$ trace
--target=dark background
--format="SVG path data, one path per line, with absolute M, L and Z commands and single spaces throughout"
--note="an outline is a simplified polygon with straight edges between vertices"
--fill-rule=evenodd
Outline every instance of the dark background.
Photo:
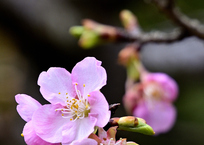
M 78 45 L 77 39 L 73 37 L 69 34 L 69 28 L 74 25 L 80 25 L 82 19 L 89 18 L 104 24 L 122 27 L 119 17 L 119 12 L 124 9 L 129 9 L 137 15 L 141 28 L 145 31 L 160 30 L 168 32 L 175 27 L 163 14 L 159 13 L 156 7 L 141 0 L 44 0 L 1 0 L 0 3 L 0 144 L 4 145 L 21 144 L 25 144 L 23 139 L 20 135 L 25 123 L 20 117 L 16 111 L 16 103 L 13 97 L 19 93 L 25 93 L 35 98 L 43 104 L 47 103 L 42 97 L 40 93 L 37 84 L 38 75 L 49 68 L 54 66 L 63 67 L 70 71 L 77 62 L 82 60 L 85 56 L 93 56 L 102 61 L 102 66 L 106 69 L 108 77 L 107 85 L 101 90 L 104 94 L 110 104 L 119 102 L 122 103 L 122 98 L 125 92 L 124 85 L 126 77 L 126 70 L 116 62 L 118 53 L 126 44 L 109 44 L 97 47 L 91 50 L 83 50 Z M 147 44 L 142 49 L 142 61 L 149 71 L 156 71 L 168 73 L 171 76 L 178 82 L 180 90 L 178 99 L 175 103 L 178 112 L 176 124 L 170 132 L 157 136 L 148 136 L 136 133 L 118 131 L 117 138 L 123 137 L 136 142 L 142 145 L 182 145 L 180 144 L 190 145 L 194 144 L 199 145 L 203 145 L 204 141 L 203 137 L 204 133 L 204 42 L 196 37 L 191 37 L 179 42 L 168 44 Z M 204 1 L 196 0 L 180 0 L 176 2 L 183 12 L 189 16 L 194 18 L 198 18 L 201 22 L 204 22 Z M 115 116 L 122 116 L 127 115 L 122 105 L 117 111 Z

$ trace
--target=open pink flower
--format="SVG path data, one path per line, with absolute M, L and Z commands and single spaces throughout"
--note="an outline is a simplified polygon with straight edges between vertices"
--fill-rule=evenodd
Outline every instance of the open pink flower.
M 23 119 L 27 122 L 24 127 L 22 135 L 24 136 L 24 141 L 25 139 L 26 144 L 31 145 L 60 145 L 60 143 L 55 143 L 55 144 L 47 142 L 40 138 L 36 133 L 34 129 L 33 123 L 32 121 L 32 117 L 35 111 L 42 106 L 40 103 L 31 97 L 27 95 L 23 94 L 17 94 L 15 97 L 16 102 L 18 103 L 17 107 L 17 111 L 22 118 Z
M 34 113 L 33 118 L 33 122 L 36 132 L 42 139 L 52 143 L 70 143 L 75 140 L 81 140 L 88 137 L 94 130 L 94 126 L 104 127 L 110 119 L 110 115 L 109 106 L 104 96 L 100 91 L 100 90 L 106 83 L 107 78 L 105 69 L 101 66 L 101 62 L 92 57 L 88 57 L 76 64 L 76 65 L 73 69 L 71 74 L 63 68 L 51 68 L 46 72 L 42 72 L 39 77 L 38 82 L 39 87 L 40 85 L 40 91 L 44 98 L 51 103 L 41 107 Z
M 69 145 L 98 145 L 97 141 L 94 140 L 89 138 L 84 138 L 86 139 L 78 140 L 74 141 L 70 144 Z M 61 144 L 63 145 L 67 145 L 69 144 Z
M 174 106 L 171 104 L 176 100 L 178 93 L 178 87 L 175 81 L 167 75 L 163 73 L 144 73 L 141 77 L 141 82 L 133 85 L 132 87 L 128 89 L 125 95 L 124 99 L 124 103 L 127 110 L 127 111 L 135 116 L 145 119 L 147 123 L 148 124 L 152 127 L 155 132 L 155 134 L 163 133 L 169 131 L 172 127 L 173 126 L 176 119 L 176 110 Z

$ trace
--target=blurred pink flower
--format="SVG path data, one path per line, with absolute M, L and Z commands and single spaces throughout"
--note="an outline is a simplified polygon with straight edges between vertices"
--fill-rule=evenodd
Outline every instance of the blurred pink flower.
M 45 141 L 38 136 L 35 131 L 34 128 L 32 120 L 32 117 L 35 111 L 42 106 L 40 103 L 31 97 L 27 95 L 23 94 L 17 94 L 15 97 L 16 102 L 18 103 L 17 107 L 17 111 L 21 117 L 21 118 L 27 122 L 24 127 L 22 135 L 23 136 L 26 143 L 26 144 L 31 145 L 40 145 L 38 144 L 45 145 L 60 145 L 60 143 L 50 143 Z
M 141 82 L 133 85 L 132 87 L 128 88 L 128 89 L 124 97 L 124 105 L 128 113 L 130 113 L 137 117 L 140 117 L 146 120 L 147 124 L 148 124 L 152 127 L 156 134 L 162 133 L 166 132 L 170 130 L 174 124 L 176 119 L 176 110 L 174 106 L 171 104 L 176 100 L 178 93 L 178 88 L 177 84 L 172 78 L 167 75 L 163 73 L 143 73 L 140 78 Z
M 94 130 L 95 126 L 103 127 L 109 122 L 110 116 L 109 106 L 104 96 L 100 91 L 100 90 L 106 83 L 107 78 L 105 69 L 101 66 L 101 62 L 92 57 L 88 57 L 76 64 L 76 65 L 73 69 L 71 74 L 63 68 L 51 68 L 46 72 L 42 72 L 39 77 L 38 82 L 39 87 L 40 85 L 40 91 L 44 98 L 51 103 L 43 106 L 38 109 L 33 115 L 33 121 L 34 127 L 36 132 L 42 139 L 52 143 L 57 143 L 59 142 L 68 144 L 74 141 L 81 140 L 87 138 Z

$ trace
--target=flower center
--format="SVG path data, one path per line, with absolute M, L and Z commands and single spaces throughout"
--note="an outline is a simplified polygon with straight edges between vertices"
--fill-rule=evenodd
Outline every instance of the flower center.
M 144 90 L 145 95 L 150 99 L 154 99 L 158 100 L 162 99 L 163 91 L 161 87 L 156 83 L 151 83 L 147 85 Z
M 88 98 L 86 98 L 90 96 L 89 94 L 86 96 L 82 96 L 80 91 L 77 89 L 77 85 L 79 84 L 75 83 L 75 90 L 77 95 L 74 99 L 72 96 L 71 98 L 67 92 L 66 95 L 66 103 L 65 101 L 66 105 L 64 108 L 56 109 L 56 111 L 60 110 L 62 113 L 62 117 L 64 118 L 68 118 L 71 120 L 69 121 L 74 121 L 78 119 L 82 119 L 88 116 L 88 114 L 90 111 L 90 106 L 88 102 Z M 85 89 L 85 84 L 83 86 Z M 60 92 L 59 95 L 61 94 Z

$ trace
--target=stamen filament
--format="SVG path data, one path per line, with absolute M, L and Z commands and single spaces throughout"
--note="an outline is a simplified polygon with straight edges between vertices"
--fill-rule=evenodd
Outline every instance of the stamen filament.
M 79 84 L 75 83 L 75 84 L 74 88 L 75 86 L 76 95 L 78 95 L 74 98 L 68 95 L 68 93 L 63 94 L 65 95 L 66 94 L 65 98 L 66 98 L 65 102 L 66 104 L 67 105 L 62 108 L 55 109 L 55 111 L 61 111 L 61 114 L 63 118 L 67 118 L 71 120 L 69 121 L 76 121 L 78 119 L 82 119 L 88 115 L 90 109 L 90 105 L 89 105 L 87 97 L 91 95 L 82 95 L 80 91 L 78 90 L 77 85 Z M 83 89 L 85 89 L 85 84 L 83 84 Z

